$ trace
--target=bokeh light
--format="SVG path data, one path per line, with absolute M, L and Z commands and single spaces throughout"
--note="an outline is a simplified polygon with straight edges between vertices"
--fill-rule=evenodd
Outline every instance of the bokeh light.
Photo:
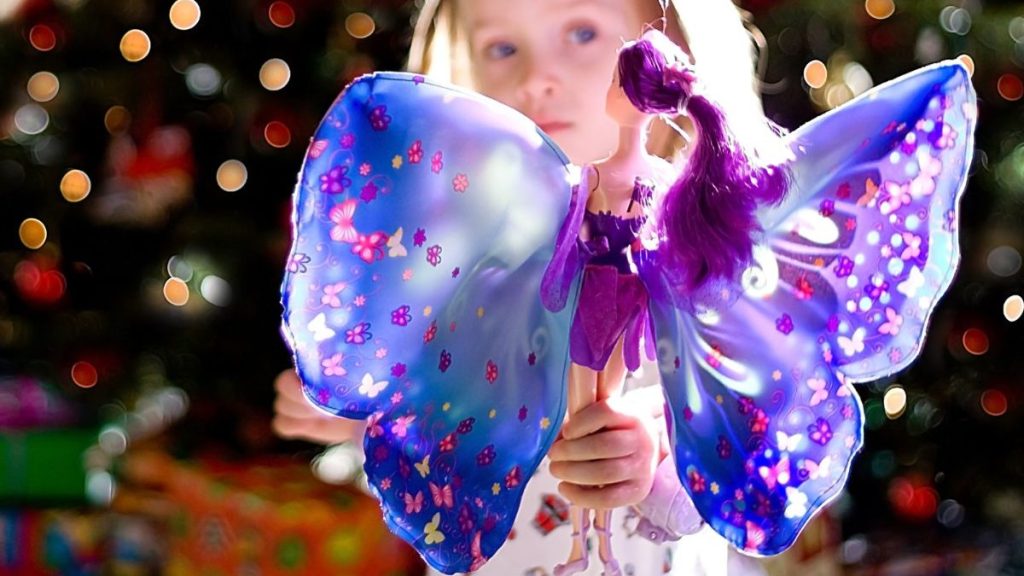
M 1022 257 L 1019 251 L 1012 246 L 1002 245 L 992 249 L 987 256 L 986 263 L 990 271 L 994 274 L 1001 277 L 1010 277 L 1016 274 L 1021 269 L 1022 263 Z
M 88 175 L 83 171 L 76 169 L 72 169 L 65 174 L 60 183 L 60 190 L 63 197 L 69 202 L 76 203 L 85 199 L 89 194 L 91 190 L 91 181 Z
M 275 148 L 283 148 L 288 146 L 291 141 L 291 133 L 288 127 L 282 122 L 276 120 L 266 123 L 264 130 L 264 138 L 269 145 Z
M 32 75 L 28 81 L 26 88 L 29 95 L 32 99 L 38 102 L 48 102 L 53 100 L 58 94 L 60 87 L 59 79 L 53 73 L 46 71 L 41 71 Z
M 211 65 L 203 63 L 197 63 L 188 67 L 185 72 L 185 78 L 186 84 L 190 92 L 199 97 L 208 97 L 214 95 L 221 90 L 222 82 L 222 77 L 219 71 Z
M 181 307 L 187 304 L 190 295 L 188 285 L 181 279 L 171 277 L 165 283 L 163 289 L 163 294 L 167 302 L 175 306 Z
M 295 24 L 296 15 L 293 7 L 288 2 L 282 1 L 275 1 L 269 7 L 268 12 L 268 16 L 271 23 L 279 28 L 288 28 Z
M 940 13 L 940 24 L 944 30 L 950 33 L 963 36 L 969 33 L 973 24 L 971 15 L 966 9 L 953 6 L 946 6 Z
M 361 39 L 369 37 L 375 30 L 375 22 L 367 13 L 357 12 L 348 16 L 345 21 L 345 29 L 351 36 L 357 39 Z
M 33 250 L 38 249 L 45 244 L 47 236 L 47 229 L 45 225 L 41 220 L 34 218 L 28 218 L 23 221 L 19 227 L 19 237 L 23 245 L 28 248 Z
M 907 395 L 905 390 L 899 385 L 894 385 L 886 391 L 883 399 L 883 403 L 886 415 L 890 419 L 897 419 L 905 412 L 907 403 Z
M 969 77 L 973 77 L 975 70 L 976 65 L 974 59 L 970 55 L 966 54 L 962 54 L 956 58 L 967 68 Z
M 1024 95 L 1024 82 L 1016 75 L 1011 73 L 1007 73 L 1000 76 L 997 82 L 997 88 L 998 92 L 1002 98 L 1008 101 L 1013 102 L 1020 100 Z
M 1003 309 L 1004 317 L 1011 322 L 1015 322 L 1021 318 L 1024 313 L 1024 298 L 1019 295 L 1012 295 L 1004 302 Z
M 123 58 L 130 62 L 138 62 L 146 58 L 150 52 L 151 48 L 151 42 L 149 37 L 144 31 L 137 29 L 132 29 L 125 33 L 120 42 L 119 48 Z
M 173 278 L 176 278 L 184 282 L 188 282 L 192 280 L 194 273 L 194 269 L 183 256 L 174 255 L 168 260 L 167 267 L 168 275 Z
M 1008 27 L 1008 31 L 1012 40 L 1016 43 L 1024 43 L 1024 16 L 1019 16 L 1012 19 Z
M 970 328 L 964 332 L 962 339 L 963 346 L 968 353 L 977 356 L 981 356 L 988 352 L 989 348 L 989 339 L 986 333 L 980 329 L 976 328 Z
M 981 395 L 980 404 L 983 411 L 990 416 L 996 417 L 1004 415 L 1008 409 L 1008 401 L 1006 395 L 1001 391 L 994 389 L 990 389 L 984 391 Z
M 873 19 L 882 20 L 888 18 L 895 12 L 895 4 L 893 0 L 865 0 L 865 10 Z
M 940 504 L 937 511 L 936 517 L 939 523 L 945 527 L 950 529 L 958 527 L 963 522 L 965 515 L 965 508 L 954 500 L 947 499 Z
M 46 130 L 50 122 L 50 117 L 46 110 L 37 104 L 33 103 L 22 105 L 15 113 L 14 118 L 14 125 L 17 130 L 26 135 L 37 135 Z
M 260 83 L 266 89 L 272 91 L 277 91 L 283 89 L 288 83 L 291 77 L 291 73 L 289 65 L 283 60 L 276 57 L 265 62 L 261 67 L 259 74 Z
M 37 24 L 30 29 L 29 36 L 29 42 L 37 51 L 46 52 L 53 50 L 56 46 L 57 42 L 57 38 L 56 34 L 52 28 L 45 24 Z
M 112 135 L 119 134 L 127 131 L 131 124 L 131 113 L 124 106 L 116 105 L 109 108 L 104 115 L 104 125 L 108 133 Z
M 74 364 L 71 369 L 71 378 L 75 385 L 86 389 L 94 387 L 98 381 L 98 372 L 94 365 L 87 361 L 79 361 Z
M 803 74 L 804 81 L 812 88 L 820 88 L 824 86 L 827 80 L 828 74 L 827 68 L 823 62 L 819 60 L 812 60 L 806 64 Z
M 226 192 L 235 192 L 241 189 L 246 184 L 248 175 L 246 165 L 238 160 L 233 159 L 223 162 L 219 167 L 216 174 L 216 180 L 219 187 Z
M 169 18 L 172 25 L 179 30 L 189 30 L 197 25 L 201 17 L 201 8 L 195 0 L 176 0 L 169 10 Z
M 225 307 L 230 303 L 231 295 L 231 291 L 230 286 L 227 281 L 220 277 L 215 275 L 208 275 L 201 280 L 200 289 L 200 293 L 205 300 L 214 305 L 220 307 Z

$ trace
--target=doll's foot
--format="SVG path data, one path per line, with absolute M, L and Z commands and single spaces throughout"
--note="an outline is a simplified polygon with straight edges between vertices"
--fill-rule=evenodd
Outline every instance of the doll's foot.
M 572 553 L 570 553 L 570 560 L 565 563 L 556 565 L 553 570 L 553 576 L 569 576 L 587 570 L 589 563 L 589 556 L 586 544 L 586 539 L 590 526 L 589 509 L 580 509 L 580 530 L 572 533 L 571 537 L 576 551 L 580 554 L 580 558 L 572 559 Z
M 589 560 L 587 554 L 581 557 L 563 564 L 557 564 L 553 570 L 553 576 L 567 576 L 579 573 L 584 571 L 588 568 Z M 576 534 L 573 535 L 575 538 Z
M 607 526 L 599 526 L 595 524 L 593 529 L 599 534 L 599 540 L 598 555 L 603 565 L 603 576 L 621 576 L 622 574 L 618 561 L 615 558 L 611 549 L 610 536 L 610 528 Z

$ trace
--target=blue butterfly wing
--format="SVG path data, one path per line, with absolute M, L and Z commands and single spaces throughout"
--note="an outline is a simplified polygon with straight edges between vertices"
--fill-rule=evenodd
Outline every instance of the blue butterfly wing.
M 579 176 L 560 151 L 524 116 L 489 99 L 408 74 L 380 73 L 357 80 L 334 103 L 311 142 L 295 194 L 294 241 L 283 286 L 284 329 L 308 398 L 329 413 L 368 420 L 364 444 L 368 479 L 391 529 L 415 546 L 429 563 L 442 572 L 468 571 L 498 550 L 510 531 L 525 486 L 556 435 L 564 413 L 569 324 L 574 302 L 558 313 L 547 312 L 539 302 L 540 283 L 570 198 L 571 183 Z
M 680 478 L 706 522 L 737 547 L 753 554 L 776 554 L 790 546 L 813 515 L 841 491 L 862 440 L 863 408 L 850 382 L 879 378 L 902 368 L 917 355 L 930 312 L 951 281 L 959 259 L 955 229 L 957 205 L 964 187 L 973 146 L 975 100 L 966 71 L 960 64 L 947 63 L 920 70 L 882 86 L 791 134 L 794 183 L 786 202 L 759 214 L 767 235 L 740 284 L 711 295 L 711 306 L 692 315 L 671 304 L 671 298 L 655 298 L 652 304 L 661 370 L 671 416 L 674 453 Z M 672 293 L 667 278 L 649 273 L 654 295 Z

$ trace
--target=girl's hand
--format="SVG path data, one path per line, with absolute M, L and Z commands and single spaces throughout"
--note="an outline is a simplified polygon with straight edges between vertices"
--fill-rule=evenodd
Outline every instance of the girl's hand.
M 289 369 L 280 373 L 275 381 L 276 397 L 274 408 L 275 415 L 272 424 L 275 433 L 286 439 L 300 439 L 327 445 L 360 438 L 365 426 L 364 421 L 348 419 L 327 414 L 317 409 L 307 400 L 302 391 L 300 381 L 294 370 Z
M 553 444 L 549 452 L 551 474 L 561 480 L 558 491 L 574 504 L 583 507 L 599 509 L 608 509 L 636 504 L 645 498 L 651 490 L 657 466 L 663 456 L 659 446 L 659 436 L 663 428 L 663 421 L 654 416 L 650 407 L 629 398 L 632 394 L 595 402 L 576 414 L 563 427 L 560 438 Z

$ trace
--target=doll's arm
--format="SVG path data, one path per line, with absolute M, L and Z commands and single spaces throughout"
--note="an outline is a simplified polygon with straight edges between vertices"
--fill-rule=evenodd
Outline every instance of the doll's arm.
M 554 253 L 542 279 L 541 288 L 541 301 L 548 310 L 556 312 L 565 307 L 569 290 L 575 278 L 594 252 L 594 243 L 583 240 L 580 235 L 581 228 L 589 194 L 589 167 L 584 167 L 579 184 L 573 187 L 568 212 L 558 233 Z

